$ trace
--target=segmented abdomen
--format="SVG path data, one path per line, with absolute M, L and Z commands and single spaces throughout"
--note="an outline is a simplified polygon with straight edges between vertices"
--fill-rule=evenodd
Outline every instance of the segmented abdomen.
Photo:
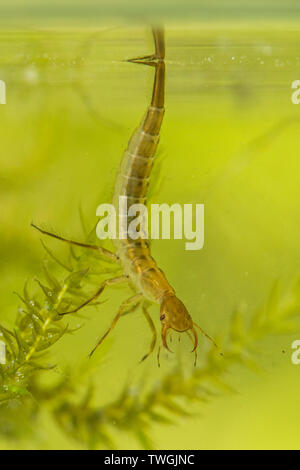
M 164 114 L 164 61 L 159 61 L 156 65 L 156 69 L 152 102 L 142 122 L 132 135 L 123 157 L 116 181 L 113 201 L 117 214 L 117 228 L 122 227 L 114 244 L 118 255 L 124 268 L 125 273 L 129 275 L 136 288 L 152 301 L 158 301 L 167 292 L 174 292 L 160 269 L 151 255 L 148 240 L 140 238 L 136 240 L 132 239 L 128 231 L 128 226 L 132 219 L 127 218 L 128 208 L 134 204 L 146 204 L 146 196 L 159 138 L 159 134 Z M 119 197 L 123 197 L 121 208 L 119 206 Z M 155 105 L 158 101 L 159 106 Z
M 164 112 L 164 108 L 156 108 L 150 107 L 144 119 L 139 127 L 135 131 L 130 140 L 127 148 L 123 156 L 120 168 L 116 181 L 114 197 L 125 196 L 130 200 L 130 204 L 141 202 L 142 203 L 146 202 L 146 197 L 150 176 L 154 161 L 156 149 L 159 142 L 159 134 L 151 132 L 147 123 L 150 118 L 162 122 Z

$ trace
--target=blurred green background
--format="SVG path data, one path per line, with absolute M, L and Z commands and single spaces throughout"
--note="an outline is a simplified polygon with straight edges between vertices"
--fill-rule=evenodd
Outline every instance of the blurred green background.
M 93 228 L 97 204 L 110 201 L 115 174 L 128 139 L 144 112 L 151 94 L 153 71 L 123 61 L 153 51 L 149 24 L 157 18 L 163 19 L 166 29 L 167 101 L 160 148 L 162 184 L 154 202 L 205 203 L 205 248 L 198 252 L 185 252 L 184 241 L 153 241 L 153 253 L 197 322 L 213 336 L 223 331 L 230 322 L 233 310 L 238 306 L 248 315 L 265 300 L 275 279 L 280 279 L 284 290 L 299 274 L 299 130 L 300 108 L 291 102 L 291 83 L 300 77 L 300 7 L 297 1 L 167 2 L 78 2 L 14 1 L 0 3 L 0 78 L 7 84 L 7 104 L 0 107 L 0 260 L 0 301 L 1 323 L 12 327 L 19 303 L 12 291 L 22 291 L 25 279 L 41 275 L 41 266 L 45 253 L 36 234 L 29 226 L 32 220 L 74 239 L 83 238 L 77 207 L 81 206 L 89 227 Z M 204 407 L 190 407 L 194 417 L 170 427 L 154 425 L 152 438 L 157 449 L 299 448 L 299 368 L 291 363 L 291 342 L 300 335 L 269 339 L 262 343 L 257 357 L 264 372 L 259 376 L 235 367 L 226 379 L 238 393 L 219 397 Z M 121 322 L 109 341 L 109 349 L 95 360 L 94 379 L 97 385 L 97 401 L 104 403 L 117 396 L 126 382 L 134 383 L 146 376 L 155 384 L 179 359 L 188 371 L 192 362 L 185 343 L 179 347 L 175 357 L 163 356 L 160 371 L 153 356 L 141 366 L 138 361 L 148 347 L 150 333 L 140 313 L 136 312 Z M 56 374 L 82 361 L 108 324 L 118 305 L 127 293 L 121 290 L 105 293 L 106 305 L 89 311 L 85 326 L 73 336 L 65 338 L 52 349 L 59 365 Z M 77 444 L 63 436 L 47 415 L 42 422 L 38 441 L 20 443 L 0 442 L 0 448 L 76 448 Z M 137 444 L 129 435 L 119 433 L 118 448 L 136 448 Z M 65 252 L 58 242 L 47 241 L 57 254 Z M 150 309 L 158 326 L 158 308 Z

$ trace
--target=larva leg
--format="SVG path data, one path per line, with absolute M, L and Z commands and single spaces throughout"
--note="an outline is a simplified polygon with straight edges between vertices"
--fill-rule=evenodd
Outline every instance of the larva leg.
M 103 341 L 113 329 L 116 325 L 118 321 L 127 308 L 134 304 L 139 303 L 143 297 L 142 294 L 137 294 L 123 302 L 121 305 L 117 314 L 114 318 L 109 328 L 106 332 L 101 338 L 96 345 L 89 355 L 90 358 L 96 350 L 101 344 Z M 135 304 L 134 307 L 135 309 Z
M 84 307 L 92 302 L 98 298 L 105 288 L 106 287 L 112 285 L 117 284 L 128 281 L 128 276 L 124 275 L 118 277 L 109 279 L 104 281 L 101 285 L 97 292 L 96 292 L 94 296 L 89 299 L 82 304 L 75 308 L 74 310 L 58 314 L 61 315 L 72 314 L 77 312 Z
M 108 250 L 103 248 L 96 245 L 92 245 L 66 239 L 60 236 L 44 230 L 32 223 L 31 222 L 31 226 L 43 234 L 59 240 L 67 243 L 73 245 L 98 251 L 100 254 L 113 261 L 118 262 L 118 258 L 115 254 Z
M 140 362 L 142 362 L 149 357 L 149 356 L 153 351 L 155 347 L 157 338 L 157 333 L 155 327 L 155 326 L 151 317 L 147 310 L 146 306 L 144 304 L 143 309 L 143 313 L 148 323 L 153 334 L 149 352 L 143 356 L 143 357 Z

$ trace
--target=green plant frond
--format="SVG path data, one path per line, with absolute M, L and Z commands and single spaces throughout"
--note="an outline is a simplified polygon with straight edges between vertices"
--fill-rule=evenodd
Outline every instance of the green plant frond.
M 237 310 L 236 310 L 233 315 L 230 327 L 230 334 L 232 342 L 233 343 L 239 343 L 246 333 L 244 322 L 244 319 L 242 313 Z
M 55 263 L 62 267 L 64 269 L 69 272 L 72 272 L 73 270 L 72 266 L 68 266 L 53 254 L 51 250 L 47 247 L 45 243 L 41 240 L 42 245 L 45 250 L 49 256 L 53 259 Z
M 85 238 L 86 239 L 87 239 L 89 232 L 87 226 L 87 222 L 85 219 L 85 218 L 81 203 L 80 205 L 79 203 L 78 209 L 80 224 L 83 234 Z

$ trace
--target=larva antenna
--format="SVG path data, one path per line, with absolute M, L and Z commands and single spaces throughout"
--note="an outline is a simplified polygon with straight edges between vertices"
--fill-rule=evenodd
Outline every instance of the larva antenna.
M 218 346 L 212 338 L 198 325 L 194 322 L 193 324 L 198 328 L 202 335 L 206 337 L 217 349 L 218 347 Z

